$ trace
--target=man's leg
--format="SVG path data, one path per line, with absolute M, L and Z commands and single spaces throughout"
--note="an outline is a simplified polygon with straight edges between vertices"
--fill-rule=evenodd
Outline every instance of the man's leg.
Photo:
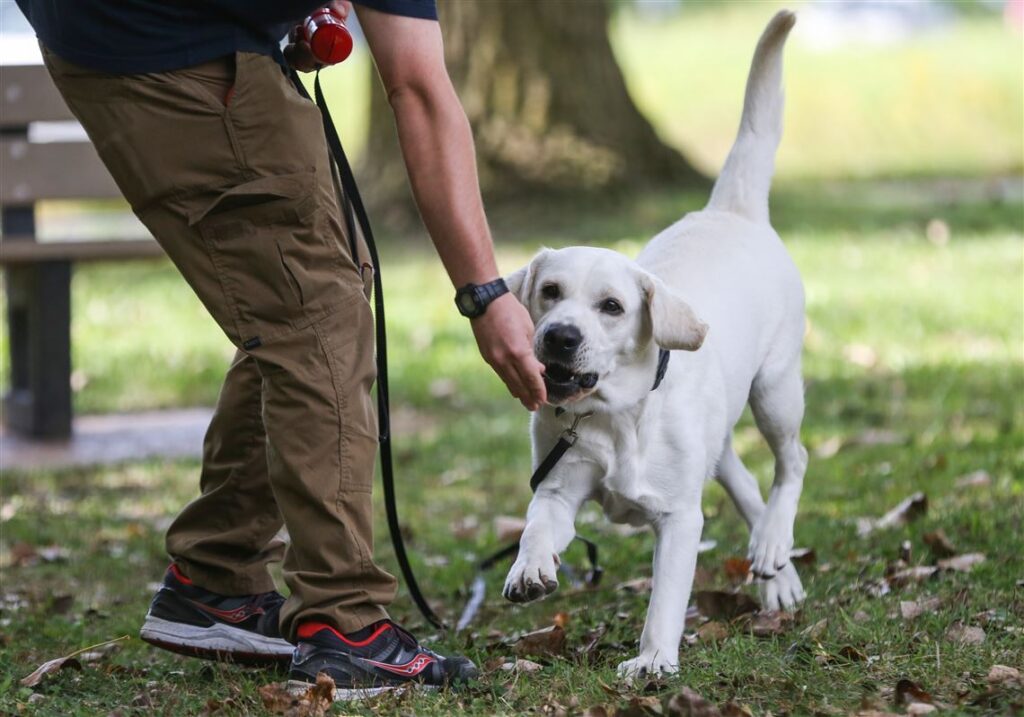
M 284 634 L 294 641 L 300 621 L 324 622 L 345 633 L 382 619 L 395 590 L 395 580 L 373 563 L 370 494 L 376 443 L 375 413 L 369 391 L 374 379 L 372 318 L 358 270 L 348 254 L 317 109 L 297 95 L 272 59 L 241 53 L 232 79 L 226 62 L 157 75 L 113 76 L 81 70 L 48 56 L 50 71 L 137 214 L 159 241 L 229 338 L 254 361 L 260 376 L 271 488 L 293 542 L 285 556 L 285 579 L 293 593 L 281 615 Z
M 271 487 L 267 467 L 266 439 L 262 415 L 262 380 L 254 359 L 238 350 L 227 373 L 212 420 L 205 436 L 200 484 L 201 495 L 185 507 L 167 531 L 167 551 L 186 576 L 203 587 L 223 595 L 241 595 L 269 592 L 275 588 L 267 569 L 268 563 L 281 560 L 285 544 L 275 537 L 283 524 Z

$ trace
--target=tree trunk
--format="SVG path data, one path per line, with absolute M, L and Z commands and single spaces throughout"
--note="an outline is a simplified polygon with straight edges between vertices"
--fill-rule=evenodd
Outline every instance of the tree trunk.
M 482 189 L 488 198 L 542 194 L 591 194 L 629 190 L 652 185 L 692 186 L 707 181 L 679 153 L 663 144 L 629 96 L 608 38 L 609 7 L 601 0 L 439 0 L 448 69 L 473 128 Z M 393 117 L 378 82 L 374 82 L 364 176 L 376 207 L 406 203 L 409 194 L 395 136 Z

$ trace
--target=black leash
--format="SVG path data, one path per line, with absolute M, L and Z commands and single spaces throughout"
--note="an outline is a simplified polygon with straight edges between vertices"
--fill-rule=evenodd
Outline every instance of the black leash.
M 368 249 L 373 267 L 373 291 L 375 322 L 377 379 L 377 400 L 382 481 L 387 522 L 395 555 L 409 594 L 425 619 L 440 630 L 447 626 L 434 612 L 420 590 L 406 551 L 398 517 L 395 488 L 389 413 L 389 391 L 387 367 L 387 343 L 383 291 L 380 262 L 371 226 L 352 171 L 325 100 L 317 71 L 314 83 L 315 101 L 322 115 L 324 129 L 329 149 L 339 173 L 343 191 L 343 212 L 352 248 L 353 259 L 357 262 L 355 221 L 357 221 Z M 308 100 L 310 96 L 293 69 L 289 74 L 298 92 Z

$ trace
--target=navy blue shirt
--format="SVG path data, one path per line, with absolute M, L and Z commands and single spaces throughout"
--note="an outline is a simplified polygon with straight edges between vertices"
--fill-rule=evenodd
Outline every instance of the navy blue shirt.
M 170 71 L 191 66 L 238 51 L 277 55 L 280 40 L 294 24 L 324 4 L 327 0 L 15 0 L 44 45 L 61 58 L 90 69 L 117 74 L 129 74 Z M 436 0 L 353 0 L 361 5 L 392 14 L 437 20 Z

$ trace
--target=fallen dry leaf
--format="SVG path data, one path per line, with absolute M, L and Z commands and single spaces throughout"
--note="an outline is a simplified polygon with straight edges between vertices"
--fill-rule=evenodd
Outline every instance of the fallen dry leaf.
M 684 687 L 682 691 L 672 696 L 665 705 L 665 716 L 670 717 L 721 717 L 721 712 L 716 705 L 707 701 L 697 693 L 688 687 Z
M 983 562 L 987 559 L 983 553 L 969 553 L 938 561 L 937 567 L 943 570 L 951 570 L 961 572 L 970 572 L 974 566 Z
M 720 591 L 696 591 L 694 597 L 698 608 L 701 614 L 712 620 L 718 619 L 731 620 L 742 615 L 757 611 L 760 606 L 755 599 L 742 592 L 736 593 Z
M 277 683 L 261 686 L 259 692 L 263 705 L 269 712 L 286 717 L 323 717 L 333 704 L 336 686 L 333 680 L 324 673 L 319 673 L 315 684 L 310 686 L 303 694 L 291 694 L 283 683 Z
M 965 626 L 959 623 L 955 623 L 946 631 L 946 638 L 951 641 L 968 645 L 977 645 L 981 644 L 985 641 L 986 635 L 982 628 L 974 626 Z
M 922 492 L 917 492 L 902 501 L 880 518 L 876 519 L 862 518 L 858 520 L 858 534 L 863 537 L 877 530 L 887 529 L 912 522 L 924 515 L 927 511 L 928 503 L 926 495 Z
M 961 476 L 955 480 L 955 488 L 976 488 L 991 486 L 991 477 L 987 471 L 983 470 L 978 470 L 971 473 Z
M 840 648 L 837 654 L 844 659 L 850 662 L 862 662 L 867 661 L 868 657 L 865 653 L 857 648 L 850 645 L 845 645 Z
M 516 658 L 514 662 L 504 662 L 500 667 L 501 671 L 512 672 L 519 674 L 528 674 L 538 672 L 542 670 L 543 666 L 538 663 L 524 659 Z
M 618 584 L 615 589 L 635 594 L 643 594 L 648 593 L 652 590 L 653 580 L 651 577 L 641 577 Z
M 564 629 L 567 627 L 571 620 L 571 617 L 569 613 L 564 611 L 558 611 L 554 616 L 552 621 L 554 625 L 556 625 Z
M 783 611 L 756 612 L 751 618 L 748 627 L 749 631 L 756 637 L 771 637 L 785 633 L 792 625 L 794 618 L 793 614 Z
M 827 630 L 828 624 L 827 618 L 823 618 L 806 628 L 801 633 L 801 635 L 810 639 L 817 640 L 823 636 Z
M 36 687 L 48 676 L 64 669 L 69 669 L 82 670 L 82 665 L 78 660 L 70 656 L 51 659 L 39 666 L 36 670 L 26 677 L 20 680 L 20 684 L 27 687 Z
M 923 582 L 932 577 L 938 572 L 939 568 L 935 566 L 915 566 L 900 570 L 890 575 L 886 578 L 886 582 L 892 587 L 896 588 L 918 583 Z
M 907 715 L 921 715 L 936 712 L 938 708 L 934 705 L 920 702 L 914 702 L 907 706 L 905 713 Z
M 47 661 L 41 665 L 29 675 L 20 680 L 20 684 L 27 687 L 34 687 L 41 683 L 46 677 L 63 669 L 82 669 L 81 662 L 75 658 L 84 653 L 95 651 L 130 638 L 127 634 L 118 638 L 79 649 L 65 656 Z
M 916 683 L 908 679 L 904 678 L 898 681 L 896 685 L 894 698 L 896 706 L 905 706 L 914 703 L 920 703 L 933 704 L 933 699 L 931 694 L 924 690 Z
M 541 656 L 551 656 L 561 654 L 564 650 L 566 642 L 566 637 L 564 629 L 557 625 L 552 626 L 525 634 L 520 637 L 513 643 L 512 648 L 517 656 L 526 656 L 530 655 Z
M 900 601 L 900 611 L 901 617 L 905 620 L 913 620 L 925 613 L 935 612 L 941 605 L 941 599 L 937 597 L 933 597 L 916 601 Z
M 727 557 L 723 563 L 723 570 L 727 579 L 733 583 L 741 583 L 745 582 L 750 571 L 751 563 L 749 559 L 738 557 Z
M 1015 685 L 1024 686 L 1024 681 L 1020 672 L 1017 668 L 996 664 L 991 667 L 986 679 L 989 684 L 994 686 L 1001 685 Z
M 619 707 L 615 711 L 613 717 L 648 717 L 659 713 L 661 706 L 660 701 L 657 697 L 651 696 L 636 696 L 631 698 L 627 704 Z
M 526 523 L 525 519 L 511 516 L 497 516 L 494 520 L 495 531 L 499 542 L 511 542 L 520 538 L 525 527 Z
M 953 545 L 948 537 L 942 529 L 938 529 L 924 534 L 922 538 L 933 556 L 938 559 L 949 558 L 956 555 L 956 549 Z
M 754 717 L 752 710 L 749 706 L 740 704 L 730 700 L 722 705 L 720 710 L 723 717 Z
M 696 634 L 699 642 L 712 643 L 721 641 L 727 638 L 729 634 L 729 630 L 723 623 L 716 621 L 709 621 L 699 627 Z
M 609 713 L 605 707 L 601 705 L 597 705 L 589 708 L 583 713 L 582 717 L 609 717 Z

